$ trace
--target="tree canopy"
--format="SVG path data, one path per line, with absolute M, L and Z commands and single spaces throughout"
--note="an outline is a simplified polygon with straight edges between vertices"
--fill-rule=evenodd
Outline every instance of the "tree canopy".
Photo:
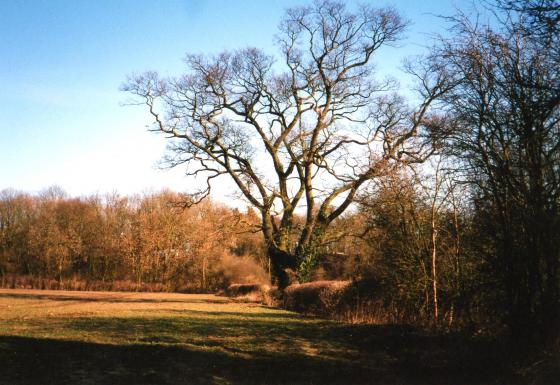
M 224 175 L 231 178 L 244 198 L 260 212 L 262 229 L 276 276 L 282 286 L 288 283 L 285 269 L 296 270 L 300 280 L 306 281 L 315 262 L 316 250 L 329 226 L 358 199 L 361 190 L 372 180 L 390 173 L 403 164 L 421 161 L 430 150 L 429 142 L 421 139 L 428 122 L 430 105 L 443 91 L 441 79 L 415 73 L 420 79 L 420 103 L 414 108 L 408 106 L 404 98 L 394 92 L 395 84 L 391 79 L 379 80 L 375 75 L 373 60 L 381 47 L 397 43 L 407 24 L 394 9 L 363 6 L 354 11 L 348 10 L 343 3 L 326 0 L 308 6 L 288 9 L 280 24 L 277 42 L 281 56 L 273 57 L 256 48 L 248 48 L 212 56 L 186 55 L 187 73 L 177 78 L 161 78 L 154 71 L 130 77 L 123 87 L 146 105 L 155 122 L 154 130 L 165 134 L 173 139 L 168 160 L 172 166 L 184 165 L 189 176 L 204 176 L 207 187 L 198 193 L 197 199 L 208 195 L 215 179 Z M 294 214 L 299 207 L 305 212 L 303 225 L 294 223 Z

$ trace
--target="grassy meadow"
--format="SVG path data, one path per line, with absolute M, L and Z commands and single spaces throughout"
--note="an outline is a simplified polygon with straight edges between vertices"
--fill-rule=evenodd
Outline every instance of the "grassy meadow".
M 0 384 L 300 384 L 478 384 L 493 383 L 502 376 L 499 353 L 488 341 L 464 340 L 457 336 L 432 336 L 407 327 L 370 325 L 352 325 L 306 317 L 293 313 L 252 303 L 241 303 L 219 296 L 156 293 L 40 291 L 0 289 Z

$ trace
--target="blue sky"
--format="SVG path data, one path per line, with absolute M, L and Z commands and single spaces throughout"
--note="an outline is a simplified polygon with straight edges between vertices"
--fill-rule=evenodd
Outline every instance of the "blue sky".
M 306 3 L 305 1 L 255 0 L 185 0 L 165 1 L 127 0 L 0 0 L 0 113 L 0 190 L 7 188 L 35 192 L 54 184 L 59 185 L 72 195 L 85 195 L 115 191 L 127 195 L 166 187 L 179 191 L 188 190 L 191 182 L 183 177 L 181 170 L 163 171 L 157 169 L 156 164 L 163 154 L 165 146 L 163 138 L 145 130 L 151 120 L 141 108 L 121 106 L 128 96 L 119 91 L 119 87 L 129 73 L 156 70 L 162 74 L 175 75 L 181 72 L 185 53 L 216 53 L 222 50 L 254 46 L 276 53 L 272 44 L 277 25 L 285 8 Z M 445 0 L 396 0 L 383 2 L 369 1 L 374 4 L 393 6 L 413 23 L 400 49 L 385 51 L 380 63 L 382 69 L 392 72 L 404 56 L 421 52 L 422 46 L 428 44 L 430 33 L 441 31 L 442 23 L 434 14 L 453 14 L 454 2 Z

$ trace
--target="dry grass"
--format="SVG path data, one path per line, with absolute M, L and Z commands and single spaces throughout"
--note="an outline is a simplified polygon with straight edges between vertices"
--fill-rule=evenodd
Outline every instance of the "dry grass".
M 387 384 L 417 384 L 446 383 L 463 384 L 492 383 L 497 376 L 496 352 L 488 349 L 487 342 L 466 342 L 458 337 L 431 336 L 412 329 L 394 326 L 350 325 L 306 317 L 290 312 L 251 303 L 241 303 L 219 296 L 158 293 L 66 292 L 61 291 L 0 290 L 0 360 L 3 364 L 0 384 L 185 384 L 368 384 L 373 382 Z

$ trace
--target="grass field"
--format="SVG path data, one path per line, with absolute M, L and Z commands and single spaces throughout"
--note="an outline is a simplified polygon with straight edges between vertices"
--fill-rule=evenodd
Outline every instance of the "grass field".
M 478 384 L 493 383 L 501 376 L 498 358 L 487 342 L 466 340 L 456 336 L 431 336 L 406 327 L 366 325 L 348 325 L 312 318 L 256 304 L 239 303 L 223 297 L 204 295 L 16 290 L 0 290 L 0 384 L 303 384 Z

